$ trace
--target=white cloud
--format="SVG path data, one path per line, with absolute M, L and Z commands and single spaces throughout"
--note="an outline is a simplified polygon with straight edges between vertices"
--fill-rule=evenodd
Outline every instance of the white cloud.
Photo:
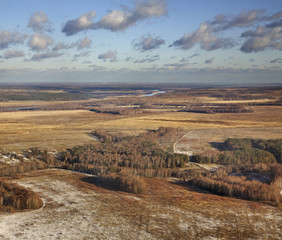
M 114 9 L 110 12 L 104 16 L 97 22 L 91 22 L 95 15 L 95 11 L 90 12 L 82 15 L 77 19 L 73 20 L 69 20 L 64 26 L 62 30 L 67 36 L 73 35 L 81 31 L 92 29 L 106 29 L 112 31 L 120 31 L 124 30 L 140 21 L 155 17 L 158 18 L 162 16 L 167 13 L 166 6 L 166 2 L 163 0 L 148 0 L 143 2 L 139 2 L 135 5 L 133 9 L 124 8 L 123 10 Z
M 31 49 L 36 51 L 40 51 L 44 50 L 49 47 L 49 46 L 53 44 L 53 39 L 49 36 L 45 34 L 40 33 L 36 33 L 31 36 L 29 41 L 28 43 Z
M 24 43 L 27 37 L 27 35 L 19 33 L 20 32 L 14 32 L 6 30 L 2 30 L 1 32 L 0 30 L 0 49 L 4 49 L 9 47 L 10 45 L 14 45 Z
M 81 15 L 78 19 L 68 21 L 64 26 L 62 30 L 67 36 L 73 35 L 81 31 L 87 30 L 93 28 L 94 24 L 92 21 L 96 14 L 96 11 L 92 11 Z
M 40 11 L 35 13 L 30 17 L 29 22 L 27 26 L 33 29 L 33 31 L 37 32 L 46 31 L 50 31 L 50 26 L 48 24 L 50 23 L 47 16 L 43 11 Z
M 102 18 L 97 24 L 98 28 L 102 28 L 107 29 L 113 31 L 117 31 L 124 30 L 130 26 L 134 25 L 138 22 L 144 20 L 154 17 L 160 17 L 166 13 L 166 5 L 165 1 L 161 0 L 149 0 L 144 2 L 140 2 L 131 10 L 114 10 L 112 11 L 108 14 L 103 17 Z
M 261 51 L 267 48 L 274 48 L 280 50 L 282 49 L 282 42 L 280 41 L 282 38 L 282 27 L 269 28 L 260 26 L 254 30 L 250 30 L 245 32 L 243 32 L 241 36 L 247 38 L 247 39 L 244 43 L 241 48 L 241 51 L 248 53 L 250 52 L 254 52 Z
M 99 21 L 98 26 L 101 28 L 107 29 L 112 31 L 123 30 L 133 24 L 134 23 L 130 20 L 132 17 L 132 13 L 126 12 L 119 10 L 113 10 L 113 11 L 106 15 Z
M 250 11 L 245 10 L 233 17 L 230 17 L 228 21 L 227 19 L 229 18 L 225 17 L 225 21 L 220 22 L 220 25 L 217 30 L 225 30 L 234 27 L 245 27 L 250 26 L 259 21 L 263 19 L 263 14 L 266 12 L 263 10 L 248 10 Z
M 270 16 L 265 15 L 265 10 L 245 10 L 235 16 L 228 16 L 220 14 L 215 17 L 213 21 L 209 21 L 202 23 L 198 29 L 194 32 L 185 34 L 184 36 L 169 46 L 178 47 L 185 50 L 192 48 L 194 45 L 199 44 L 202 49 L 209 51 L 217 49 L 225 49 L 234 47 L 237 43 L 231 38 L 224 38 L 219 35 L 223 33 L 227 30 L 234 27 L 244 28 L 256 26 L 259 23 L 264 23 L 268 25 L 258 27 L 254 30 L 245 30 L 241 35 L 241 37 L 247 38 L 241 47 L 241 51 L 248 53 L 262 51 L 268 48 L 272 48 L 282 50 L 282 18 L 282 10 Z M 276 20 L 275 22 L 269 23 L 267 22 Z

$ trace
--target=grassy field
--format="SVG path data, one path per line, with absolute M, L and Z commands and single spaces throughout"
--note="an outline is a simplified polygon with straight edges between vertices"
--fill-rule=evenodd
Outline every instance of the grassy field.
M 31 147 L 42 147 L 50 150 L 54 149 L 59 150 L 67 147 L 71 147 L 77 145 L 89 143 L 93 141 L 88 132 L 92 129 L 93 123 L 98 122 L 100 117 L 96 114 L 88 111 L 33 111 L 31 112 L 20 112 L 0 113 L 0 145 L 4 150 L 15 151 Z
M 104 99 L 98 99 L 63 101 L 54 100 L 48 101 L 10 101 L 0 102 L 0 109 L 3 108 L 3 112 L 0 112 L 0 148 L 7 151 L 18 151 L 32 147 L 37 147 L 60 150 L 66 148 L 89 143 L 95 141 L 88 135 L 89 131 L 98 129 L 118 133 L 134 135 L 147 130 L 157 129 L 161 126 L 168 127 L 182 128 L 183 132 L 195 130 L 197 137 L 197 148 L 201 149 L 200 145 L 208 147 L 210 142 L 222 141 L 228 137 L 235 137 L 242 138 L 246 137 L 257 138 L 282 138 L 282 106 L 266 106 L 252 105 L 255 103 L 266 104 L 270 101 L 280 101 L 280 89 L 249 89 L 245 88 L 235 89 L 195 89 L 177 91 L 167 90 L 165 94 L 160 94 L 150 97 L 139 98 L 136 94 L 145 92 L 141 90 L 121 91 L 104 91 Z M 220 105 L 239 104 L 253 112 L 237 113 L 221 113 L 209 114 L 189 112 L 178 112 L 177 105 L 194 106 L 208 106 L 216 103 Z M 91 109 L 92 105 L 106 109 L 110 108 L 114 110 L 140 106 L 143 113 L 125 115 L 97 113 L 86 110 L 62 110 L 58 107 L 56 111 L 39 111 L 40 107 L 44 109 L 53 109 L 52 106 L 61 106 L 75 106 L 81 109 Z M 54 88 L 37 90 L 32 89 L 25 89 L 26 95 L 30 91 L 58 93 L 66 91 L 62 89 Z M 9 112 L 9 107 L 30 107 L 36 106 L 37 111 L 19 111 Z M 0 90 L 7 95 L 11 92 L 23 92 L 19 87 L 15 89 L 4 89 Z M 102 90 L 95 89 L 95 92 L 103 93 Z M 126 92 L 130 95 L 119 95 Z M 77 89 L 82 93 L 86 90 Z
M 281 138 L 282 134 L 282 123 L 281 125 L 282 114 L 281 107 L 274 106 L 255 107 L 254 112 L 250 113 L 225 113 L 207 114 L 193 113 L 173 112 L 155 113 L 138 116 L 123 116 L 91 112 L 83 110 L 55 111 L 36 111 L 14 112 L 4 112 L 0 113 L 0 145 L 2 149 L 9 151 L 16 151 L 35 146 L 50 149 L 60 150 L 64 148 L 89 143 L 94 141 L 87 133 L 94 129 L 100 129 L 112 132 L 122 132 L 128 134 L 136 134 L 146 130 L 156 129 L 161 126 L 170 127 L 182 127 L 185 131 L 192 130 L 197 130 L 201 138 L 203 143 L 222 140 L 227 137 L 241 137 L 268 138 Z

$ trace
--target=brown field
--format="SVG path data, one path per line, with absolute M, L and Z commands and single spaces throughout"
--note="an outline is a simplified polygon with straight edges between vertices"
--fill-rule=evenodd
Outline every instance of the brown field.
M 254 112 L 248 113 L 226 113 L 206 114 L 194 113 L 172 112 L 159 112 L 134 116 L 125 116 L 97 113 L 84 110 L 46 111 L 0 112 L 0 145 L 3 150 L 10 151 L 18 151 L 32 147 L 39 147 L 59 150 L 77 145 L 81 145 L 93 142 L 93 140 L 88 134 L 90 130 L 100 129 L 112 132 L 121 132 L 127 134 L 136 134 L 146 130 L 156 129 L 161 126 L 168 127 L 181 127 L 185 131 L 196 130 L 204 146 L 208 142 L 222 141 L 228 137 L 248 137 L 270 139 L 281 138 L 282 134 L 282 106 L 252 106 Z
M 256 239 L 281 239 L 282 217 L 281 210 L 269 205 L 212 195 L 166 179 L 150 178 L 145 179 L 149 189 L 144 193 L 137 195 L 104 189 L 89 182 L 91 176 L 75 173 L 65 170 L 54 170 L 37 171 L 19 175 L 15 181 L 19 184 L 30 188 L 39 193 L 46 205 L 41 209 L 29 212 L 21 212 L 13 214 L 0 214 L 0 237 L 7 239 L 120 239 Z

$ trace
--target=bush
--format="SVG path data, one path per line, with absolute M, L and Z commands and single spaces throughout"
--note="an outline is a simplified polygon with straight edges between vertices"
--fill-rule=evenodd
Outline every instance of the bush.
M 0 211 L 10 212 L 11 211 L 16 210 L 33 209 L 37 209 L 43 206 L 43 202 L 39 197 L 37 194 L 32 191 L 30 191 L 14 183 L 12 183 L 2 182 L 4 181 L 0 182 Z

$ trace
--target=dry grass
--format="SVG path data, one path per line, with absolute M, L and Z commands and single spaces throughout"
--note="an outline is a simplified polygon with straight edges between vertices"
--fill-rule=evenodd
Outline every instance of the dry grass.
M 40 147 L 59 150 L 77 145 L 93 142 L 93 140 L 87 133 L 94 129 L 99 129 L 112 132 L 119 132 L 127 134 L 137 134 L 146 130 L 157 129 L 161 126 L 168 127 L 180 127 L 187 131 L 196 130 L 198 140 L 194 141 L 196 149 L 202 149 L 200 145 L 209 146 L 209 142 L 223 141 L 226 137 L 231 137 L 278 138 L 282 137 L 282 106 L 245 106 L 245 108 L 250 108 L 254 112 L 244 113 L 227 113 L 205 114 L 186 112 L 173 112 L 177 109 L 145 109 L 151 113 L 141 115 L 129 116 L 124 116 L 105 114 L 100 114 L 88 111 L 81 110 L 63 111 L 46 111 L 0 112 L 0 147 L 8 151 L 19 151 L 26 148 L 33 147 Z M 198 90 L 194 90 L 193 94 L 179 94 L 171 92 L 154 96 L 149 98 L 141 98 L 130 96 L 111 96 L 105 100 L 71 101 L 67 103 L 84 103 L 96 102 L 103 105 L 124 106 L 124 103 L 131 105 L 135 103 L 153 104 L 182 103 L 202 104 L 209 103 L 232 103 L 229 100 L 225 101 L 223 99 L 209 96 L 212 92 L 207 91 L 203 94 L 197 95 Z M 27 106 L 53 105 L 65 103 L 64 101 L 13 101 L 11 102 L 1 102 L 0 107 Z M 260 92 L 260 99 L 234 101 L 237 103 L 244 103 L 268 101 L 270 94 L 266 92 L 265 95 Z M 279 91 L 274 91 L 273 94 L 275 100 L 279 99 Z
M 197 97 L 199 98 L 195 98 L 200 102 L 207 102 L 215 104 L 238 104 L 259 103 L 267 103 L 276 101 L 278 99 L 267 99 L 269 98 L 261 99 L 257 99 L 239 100 L 225 100 L 221 98 L 213 97 Z
M 43 210 L 11 215 L 0 215 L 0 235 L 5 239 L 16 239 L 20 238 L 35 239 L 145 239 L 207 239 L 211 238 L 220 239 L 281 239 L 281 223 L 282 217 L 280 209 L 264 204 L 217 196 L 197 191 L 187 186 L 172 182 L 167 179 L 145 179 L 149 187 L 146 193 L 136 195 L 102 188 L 84 180 L 90 177 L 81 174 L 77 174 L 64 170 L 45 170 L 19 175 L 16 181 L 23 186 L 30 187 L 41 195 L 46 204 Z
M 22 112 L 0 113 L 0 145 L 4 150 L 15 151 L 31 147 L 43 147 L 43 148 L 60 150 L 60 149 L 93 142 L 93 140 L 87 133 L 92 129 L 94 129 L 97 122 L 102 121 L 107 118 L 112 119 L 111 115 L 100 116 L 92 112 L 76 110 L 74 111 L 40 111 Z
M 93 140 L 87 133 L 93 129 L 100 129 L 113 132 L 122 132 L 128 134 L 137 134 L 145 130 L 156 129 L 161 126 L 168 127 L 180 127 L 187 131 L 190 130 L 197 130 L 201 139 L 205 139 L 204 143 L 222 140 L 228 137 L 245 137 L 268 138 L 281 138 L 282 134 L 282 123 L 281 125 L 282 114 L 281 107 L 277 106 L 262 106 L 260 107 L 254 107 L 254 112 L 250 113 L 225 113 L 209 114 L 174 112 L 166 112 L 152 113 L 148 115 L 138 116 L 121 116 L 106 114 L 100 114 L 84 110 L 48 111 L 4 112 L 0 113 L 0 145 L 4 150 L 15 151 L 31 147 L 40 147 L 59 150 L 65 148 L 88 143 L 93 142 Z
M 266 127 L 264 126 L 282 128 L 281 120 L 282 118 L 282 107 L 267 106 L 269 107 L 256 107 L 254 113 L 227 113 L 207 114 L 193 113 L 175 112 L 152 114 L 148 116 L 142 116 L 130 117 L 130 121 L 128 118 L 120 119 L 116 119 L 99 123 L 99 126 L 106 129 L 108 128 L 121 129 L 141 129 L 139 130 L 154 129 L 160 126 L 181 127 L 185 129 L 221 128 L 224 127 Z

